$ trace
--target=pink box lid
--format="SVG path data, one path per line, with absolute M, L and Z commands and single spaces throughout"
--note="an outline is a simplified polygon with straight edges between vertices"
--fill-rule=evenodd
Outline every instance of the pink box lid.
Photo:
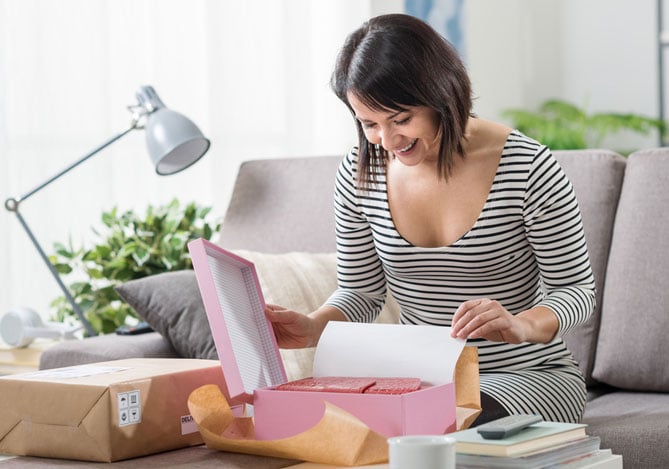
M 264 313 L 265 303 L 255 267 L 253 263 L 204 239 L 200 238 L 189 243 L 188 247 L 212 334 L 227 384 L 228 399 L 231 401 L 252 403 L 254 389 L 278 385 L 288 381 L 273 330 Z

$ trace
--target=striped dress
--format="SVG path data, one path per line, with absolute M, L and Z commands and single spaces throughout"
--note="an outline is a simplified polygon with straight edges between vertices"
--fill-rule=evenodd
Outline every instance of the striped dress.
M 384 172 L 379 171 L 376 182 L 367 190 L 355 189 L 357 153 L 355 149 L 341 162 L 336 179 L 335 204 L 339 287 L 326 303 L 342 311 L 350 321 L 373 322 L 382 307 L 388 288 L 401 307 L 400 323 L 450 326 L 454 312 L 464 300 L 479 298 L 497 299 L 512 315 L 541 304 L 557 314 L 559 329 L 556 339 L 547 344 L 510 344 L 479 339 L 468 340 L 468 345 L 478 346 L 481 391 L 493 397 L 510 413 L 537 413 L 552 421 L 575 422 L 580 420 L 586 397 L 584 378 L 560 336 L 589 317 L 595 304 L 594 280 L 590 266 L 579 208 L 570 182 L 548 149 L 514 130 L 507 139 L 494 180 L 481 214 L 470 231 L 449 246 L 431 248 L 417 247 L 405 240 L 396 230 L 389 209 Z

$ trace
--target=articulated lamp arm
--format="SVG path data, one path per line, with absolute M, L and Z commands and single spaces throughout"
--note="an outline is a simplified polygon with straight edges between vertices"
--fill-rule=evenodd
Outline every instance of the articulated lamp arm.
M 136 128 L 137 124 L 136 120 L 133 120 L 132 126 L 116 135 L 100 145 L 84 156 L 26 193 L 20 197 L 12 198 L 8 198 L 5 202 L 5 207 L 8 211 L 13 212 L 31 241 L 40 256 L 63 293 L 65 297 L 72 307 L 77 317 L 85 329 L 88 336 L 98 335 L 90 323 L 85 316 L 65 285 L 29 226 L 20 212 L 20 205 L 24 201 L 81 164 L 105 148 L 121 138 Z
M 21 203 L 135 129 L 145 129 L 149 154 L 159 175 L 168 175 L 176 173 L 195 163 L 208 151 L 210 143 L 193 122 L 186 117 L 165 107 L 152 86 L 141 86 L 136 95 L 139 104 L 127 107 L 132 113 L 132 120 L 129 128 L 115 135 L 73 163 L 20 197 L 5 199 L 5 209 L 14 213 L 80 321 L 85 329 L 88 336 L 96 336 L 96 332 L 81 310 L 69 291 L 20 212 Z

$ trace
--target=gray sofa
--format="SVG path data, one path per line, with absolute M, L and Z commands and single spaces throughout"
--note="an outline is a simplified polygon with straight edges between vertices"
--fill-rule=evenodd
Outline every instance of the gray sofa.
M 636 152 L 627 159 L 607 150 L 561 151 L 555 154 L 574 184 L 582 211 L 592 264 L 598 289 L 596 310 L 590 321 L 565 338 L 587 378 L 589 397 L 584 416 L 590 434 L 599 436 L 603 447 L 623 456 L 625 468 L 669 468 L 669 340 L 669 218 L 663 215 L 669 196 L 669 149 L 659 148 Z M 241 166 L 218 241 L 223 247 L 262 253 L 331 253 L 335 250 L 332 205 L 333 179 L 340 157 L 320 157 L 248 161 Z M 104 336 L 65 342 L 51 348 L 42 355 L 40 368 L 49 368 L 128 357 L 180 356 L 198 354 L 177 346 L 175 337 L 164 332 L 134 336 Z

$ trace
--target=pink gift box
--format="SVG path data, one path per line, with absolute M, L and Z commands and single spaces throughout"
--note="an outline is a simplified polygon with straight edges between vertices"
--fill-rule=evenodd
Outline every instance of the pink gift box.
M 210 326 L 228 388 L 223 391 L 231 405 L 243 403 L 252 404 L 256 439 L 268 440 L 288 437 L 307 430 L 315 425 L 323 415 L 326 401 L 348 411 L 375 431 L 388 437 L 411 434 L 442 434 L 456 430 L 455 393 L 453 382 L 425 383 L 425 376 L 415 376 L 424 380 L 421 390 L 403 394 L 365 394 L 277 390 L 272 388 L 288 381 L 271 325 L 264 315 L 265 303 L 253 263 L 204 239 L 189 242 L 189 249 Z M 406 326 L 382 324 L 361 324 L 339 323 L 336 330 L 328 324 L 331 338 L 343 325 L 369 328 L 356 334 L 362 338 L 371 330 L 393 331 L 387 328 L 437 328 L 442 335 L 445 329 L 437 326 Z M 353 370 L 340 370 L 327 376 L 384 377 L 395 376 L 413 377 L 408 374 L 378 374 L 379 367 L 370 362 L 367 371 L 364 363 Z M 365 362 L 365 355 L 354 356 L 356 362 Z M 448 358 L 455 364 L 460 352 Z M 355 330 L 347 328 L 347 344 L 351 346 L 348 332 Z
M 314 426 L 321 418 L 325 409 L 325 400 L 353 414 L 373 430 L 388 437 L 413 434 L 440 434 L 455 431 L 455 397 L 453 383 L 432 386 L 409 393 L 398 395 L 364 394 L 321 392 L 283 391 L 268 388 L 256 389 L 254 395 L 255 435 L 257 439 L 277 439 L 287 437 L 306 430 Z

